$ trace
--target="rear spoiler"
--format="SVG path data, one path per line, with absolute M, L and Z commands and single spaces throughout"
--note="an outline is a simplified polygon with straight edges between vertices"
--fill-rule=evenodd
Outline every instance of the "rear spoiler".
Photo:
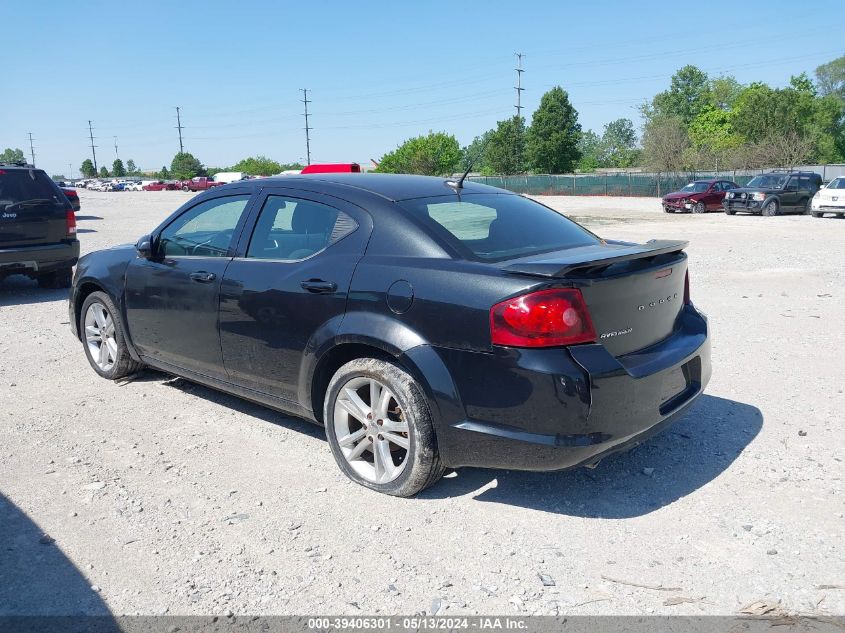
M 669 240 L 651 240 L 644 244 L 638 244 L 608 240 L 601 243 L 527 258 L 502 266 L 505 272 L 519 273 L 554 278 L 565 277 L 577 270 L 608 265 L 631 260 L 650 258 L 666 254 L 682 252 L 690 242 Z

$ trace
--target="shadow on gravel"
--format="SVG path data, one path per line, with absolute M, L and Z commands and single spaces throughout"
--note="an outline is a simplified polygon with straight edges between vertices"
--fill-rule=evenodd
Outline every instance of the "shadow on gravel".
M 567 471 L 543 473 L 462 468 L 420 494 L 420 498 L 446 498 L 468 494 L 496 482 L 472 498 L 476 500 L 523 507 L 548 512 L 591 518 L 630 518 L 650 513 L 696 491 L 725 471 L 760 431 L 763 421 L 762 413 L 755 406 L 704 394 L 683 419 L 631 451 L 608 457 L 594 470 L 583 468 Z M 643 469 L 654 469 L 650 476 Z
M 78 221 L 83 220 L 100 220 L 104 219 L 100 216 L 88 215 L 81 215 L 77 214 L 76 216 L 76 220 Z
M 95 229 L 81 228 L 77 228 L 77 234 L 89 233 L 93 233 L 98 231 Z
M 253 403 L 244 399 L 215 390 L 179 377 L 175 377 L 152 369 L 146 369 L 135 375 L 127 378 L 125 382 L 156 382 L 178 390 L 216 403 L 227 408 L 272 424 L 276 424 L 312 437 L 325 440 L 325 434 L 321 427 L 304 419 L 274 410 L 259 404 Z
M 40 289 L 36 281 L 22 275 L 14 275 L 0 281 L 0 307 L 61 301 L 66 302 L 68 298 L 68 289 Z M 67 320 L 67 310 L 63 306 L 61 314 L 62 320 Z
M 62 533 L 53 533 L 54 542 L 19 508 L 0 493 L 0 603 L 0 627 L 4 630 L 27 631 L 36 626 L 42 630 L 49 622 L 26 618 L 13 622 L 10 618 L 16 616 L 111 616 L 110 611 L 100 596 L 91 589 L 91 584 L 62 551 Z M 111 618 L 101 618 L 100 624 L 114 623 L 113 627 L 106 627 L 98 630 L 120 630 Z

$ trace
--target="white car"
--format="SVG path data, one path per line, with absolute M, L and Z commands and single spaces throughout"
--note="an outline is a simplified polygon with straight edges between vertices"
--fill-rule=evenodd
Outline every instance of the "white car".
M 141 182 L 128 182 L 123 189 L 126 191 L 143 191 Z
M 836 214 L 839 218 L 845 216 L 845 175 L 834 179 L 818 191 L 814 196 L 811 202 L 811 213 L 813 217 L 822 217 L 826 213 Z

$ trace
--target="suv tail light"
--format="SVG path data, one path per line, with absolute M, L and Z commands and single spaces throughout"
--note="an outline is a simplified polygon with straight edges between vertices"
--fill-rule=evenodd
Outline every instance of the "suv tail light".
M 76 220 L 74 211 L 68 210 L 66 213 L 66 232 L 68 236 L 76 236 Z
M 684 305 L 690 305 L 692 304 L 690 296 L 689 277 L 689 271 L 687 270 L 685 274 L 684 287 Z
M 491 338 L 494 345 L 521 347 L 540 347 L 561 346 L 596 341 L 596 334 L 588 310 L 580 290 L 574 289 L 552 289 L 539 291 L 515 297 L 499 303 L 491 307 L 490 316 Z

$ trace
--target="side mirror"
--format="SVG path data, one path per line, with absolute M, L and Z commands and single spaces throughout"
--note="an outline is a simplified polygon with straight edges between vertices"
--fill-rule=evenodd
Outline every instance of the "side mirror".
M 153 258 L 153 239 L 151 235 L 144 235 L 136 241 L 135 247 L 140 257 L 147 259 Z

